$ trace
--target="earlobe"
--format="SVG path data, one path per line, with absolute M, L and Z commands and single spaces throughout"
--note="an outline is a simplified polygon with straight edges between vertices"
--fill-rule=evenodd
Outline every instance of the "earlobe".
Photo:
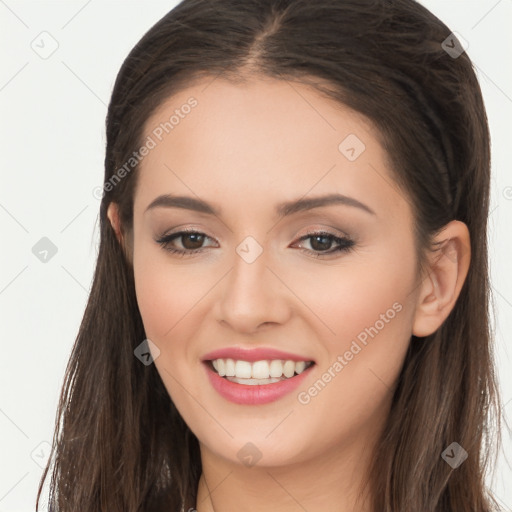
M 112 227 L 114 231 L 119 242 L 122 243 L 123 239 L 122 235 L 119 215 L 119 211 L 117 203 L 111 202 L 108 207 L 107 212 L 107 216 L 109 219 Z
M 459 221 L 451 221 L 436 237 L 434 242 L 438 248 L 433 250 L 429 258 L 429 264 L 427 272 L 421 283 L 413 325 L 412 334 L 418 337 L 425 337 L 436 331 L 446 319 L 454 307 L 468 273 L 470 261 L 470 238 L 467 226 Z

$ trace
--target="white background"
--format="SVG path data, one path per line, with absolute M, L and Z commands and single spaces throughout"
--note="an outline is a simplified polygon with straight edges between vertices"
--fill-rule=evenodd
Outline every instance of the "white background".
M 0 0 L 2 66 L 0 71 L 1 139 L 0 223 L 2 231 L 0 286 L 1 338 L 0 373 L 0 512 L 33 511 L 36 489 L 42 470 L 40 466 L 52 437 L 55 413 L 65 367 L 82 315 L 93 273 L 98 237 L 97 223 L 99 202 L 93 195 L 93 189 L 102 184 L 105 137 L 104 126 L 107 104 L 118 69 L 131 48 L 152 25 L 176 5 L 177 1 L 28 1 Z M 509 334 L 512 330 L 512 272 L 507 264 L 512 248 L 512 234 L 507 219 L 512 216 L 512 175 L 510 164 L 512 153 L 512 40 L 509 32 L 512 21 L 512 0 L 422 0 L 424 4 L 469 43 L 468 52 L 477 69 L 486 104 L 492 135 L 493 175 L 489 241 L 496 322 L 496 351 L 505 415 L 512 418 L 512 360 Z M 504 510 L 512 511 L 512 468 L 502 455 L 492 487 Z M 59 250 L 47 263 L 42 263 L 32 252 L 32 248 L 42 237 L 48 237 Z M 45 49 L 51 48 L 50 35 L 39 36 L 47 30 L 59 48 L 45 60 L 31 48 L 45 36 Z M 504 430 L 504 451 L 512 455 L 510 431 Z

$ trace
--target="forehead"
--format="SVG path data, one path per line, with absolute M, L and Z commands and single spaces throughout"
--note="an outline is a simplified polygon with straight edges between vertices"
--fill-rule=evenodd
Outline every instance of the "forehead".
M 339 137 L 352 129 L 363 140 L 377 135 L 371 123 L 364 116 L 329 98 L 309 85 L 288 80 L 279 80 L 261 77 L 253 78 L 242 84 L 234 83 L 217 77 L 197 80 L 190 86 L 167 98 L 145 123 L 144 131 L 147 135 L 153 133 L 160 142 L 160 138 L 172 138 L 177 142 L 182 136 L 194 135 L 204 147 L 210 142 L 218 146 L 222 142 L 234 149 L 239 148 L 246 153 L 252 147 L 258 152 L 257 142 L 264 142 L 268 149 L 292 150 L 297 151 L 307 141 L 306 149 L 314 145 L 332 146 L 338 152 Z M 253 137 L 247 141 L 247 134 Z
M 255 79 L 243 84 L 235 84 L 220 78 L 207 78 L 199 81 L 165 100 L 144 125 L 144 138 L 153 140 L 152 149 L 140 164 L 140 192 L 147 203 L 157 193 L 180 191 L 211 197 L 216 195 L 246 204 L 260 195 L 259 201 L 292 199 L 311 193 L 340 192 L 367 197 L 376 204 L 392 201 L 397 204 L 398 190 L 387 167 L 387 159 L 374 127 L 365 117 L 323 95 L 308 85 L 285 80 Z

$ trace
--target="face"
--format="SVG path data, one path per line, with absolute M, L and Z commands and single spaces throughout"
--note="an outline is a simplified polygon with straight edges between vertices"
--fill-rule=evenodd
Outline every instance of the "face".
M 276 466 L 296 463 L 331 454 L 345 446 L 361 444 L 374 436 L 388 414 L 392 392 L 410 340 L 416 301 L 417 273 L 411 207 L 394 183 L 384 152 L 370 123 L 358 114 L 327 99 L 306 85 L 258 78 L 241 87 L 218 78 L 199 83 L 166 100 L 144 126 L 148 150 L 141 163 L 134 203 L 133 259 L 137 298 L 147 336 L 154 344 L 155 366 L 179 411 L 206 451 L 240 465 L 248 455 L 261 465 Z

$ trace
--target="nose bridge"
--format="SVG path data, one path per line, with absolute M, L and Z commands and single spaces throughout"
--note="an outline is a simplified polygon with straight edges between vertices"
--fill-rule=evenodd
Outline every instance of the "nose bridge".
M 287 314 L 286 299 L 279 281 L 267 267 L 270 263 L 268 251 L 252 237 L 248 236 L 236 247 L 232 269 L 227 278 L 220 299 L 220 319 L 229 324 L 235 329 L 249 332 L 255 329 L 262 323 L 279 323 L 285 321 Z

